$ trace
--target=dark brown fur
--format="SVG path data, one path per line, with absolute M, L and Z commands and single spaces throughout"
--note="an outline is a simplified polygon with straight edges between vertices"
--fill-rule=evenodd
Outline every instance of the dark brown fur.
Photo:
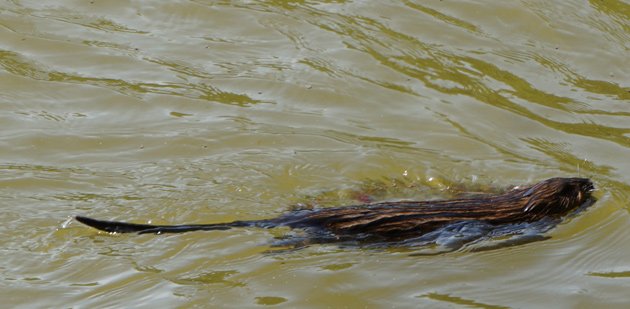
M 464 221 L 481 221 L 494 225 L 536 221 L 548 217 L 558 218 L 591 200 L 590 195 L 594 188 L 591 180 L 583 178 L 552 178 L 530 186 L 513 189 L 502 194 L 490 194 L 467 198 L 446 200 L 386 202 L 361 205 L 310 210 L 301 210 L 293 211 L 272 219 L 212 224 L 161 226 L 98 220 L 77 216 L 78 221 L 104 231 L 118 233 L 134 232 L 145 233 L 175 233 L 199 230 L 221 230 L 236 227 L 259 227 L 268 228 L 284 226 L 326 233 L 330 237 L 341 240 L 355 238 L 394 241 L 420 236 L 452 223 Z

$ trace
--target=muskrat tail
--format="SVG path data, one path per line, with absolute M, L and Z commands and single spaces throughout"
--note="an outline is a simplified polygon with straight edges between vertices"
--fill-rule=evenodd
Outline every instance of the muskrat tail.
M 97 229 L 111 233 L 133 233 L 135 232 L 140 234 L 151 233 L 159 234 L 164 233 L 179 233 L 202 230 L 226 230 L 235 227 L 244 227 L 254 225 L 253 221 L 236 221 L 228 223 L 189 225 L 160 225 L 138 224 L 115 221 L 111 221 L 99 220 L 82 216 L 76 216 L 75 219 L 84 224 Z

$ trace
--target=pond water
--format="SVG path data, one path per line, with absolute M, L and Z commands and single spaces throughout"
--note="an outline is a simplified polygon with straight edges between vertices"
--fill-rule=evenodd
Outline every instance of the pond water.
M 465 307 L 620 307 L 630 304 L 630 69 L 630 5 L 620 1 L 43 1 L 12 1 L 0 3 L 0 234 L 0 296 L 4 306 L 13 308 L 56 307 L 242 307 L 271 306 L 292 308 Z M 597 203 L 546 233 L 547 240 L 481 252 L 460 251 L 421 257 L 403 248 L 378 249 L 317 245 L 294 251 L 269 252 L 272 239 L 288 234 L 287 230 L 238 229 L 168 235 L 109 235 L 86 227 L 71 219 L 75 215 L 156 224 L 203 223 L 270 218 L 301 204 L 325 207 L 369 201 L 440 198 L 464 191 L 485 191 L 534 182 L 556 176 L 591 177 L 597 188 Z

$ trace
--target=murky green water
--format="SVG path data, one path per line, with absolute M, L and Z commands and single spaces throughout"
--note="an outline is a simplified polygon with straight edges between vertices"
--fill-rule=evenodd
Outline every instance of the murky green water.
M 291 308 L 424 307 L 626 307 L 630 300 L 630 87 L 630 5 L 623 1 L 461 1 L 94 1 L 11 1 L 0 4 L 0 233 L 0 297 L 5 307 L 235 307 L 274 306 Z M 287 231 L 246 229 L 169 235 L 106 235 L 69 220 L 74 215 L 157 223 L 203 223 L 272 217 L 298 203 L 347 204 L 358 197 L 351 193 L 372 187 L 380 198 L 435 198 L 434 193 L 451 185 L 500 187 L 538 181 L 551 176 L 591 176 L 598 188 L 599 201 L 587 211 L 550 231 L 551 240 L 479 253 L 459 252 L 427 257 L 412 256 L 404 250 L 369 250 L 320 245 L 292 252 L 268 254 L 269 241 Z

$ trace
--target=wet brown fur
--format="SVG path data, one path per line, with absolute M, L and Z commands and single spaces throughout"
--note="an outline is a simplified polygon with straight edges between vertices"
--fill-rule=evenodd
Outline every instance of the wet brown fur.
M 93 227 L 110 232 L 175 233 L 199 230 L 221 230 L 230 228 L 251 226 L 267 228 L 282 226 L 323 231 L 343 239 L 355 237 L 364 239 L 399 240 L 419 236 L 437 229 L 451 223 L 476 220 L 495 225 L 536 221 L 546 217 L 560 217 L 588 201 L 594 188 L 591 180 L 583 178 L 552 178 L 530 186 L 516 188 L 501 194 L 490 194 L 467 198 L 445 200 L 385 202 L 361 205 L 310 210 L 301 210 L 289 212 L 276 218 L 264 220 L 243 221 L 215 224 L 161 226 L 97 220 L 78 216 L 76 220 Z
M 590 180 L 582 178 L 552 178 L 528 187 L 514 189 L 502 194 L 485 195 L 471 198 L 429 201 L 417 201 L 387 202 L 357 206 L 330 208 L 313 211 L 305 215 L 300 219 L 283 224 L 291 215 L 279 217 L 276 221 L 281 224 L 296 227 L 320 226 L 338 235 L 362 234 L 373 235 L 394 239 L 401 239 L 421 235 L 453 222 L 472 220 L 484 221 L 493 224 L 501 224 L 536 221 L 547 216 L 559 217 L 583 204 L 590 196 L 593 186 Z

